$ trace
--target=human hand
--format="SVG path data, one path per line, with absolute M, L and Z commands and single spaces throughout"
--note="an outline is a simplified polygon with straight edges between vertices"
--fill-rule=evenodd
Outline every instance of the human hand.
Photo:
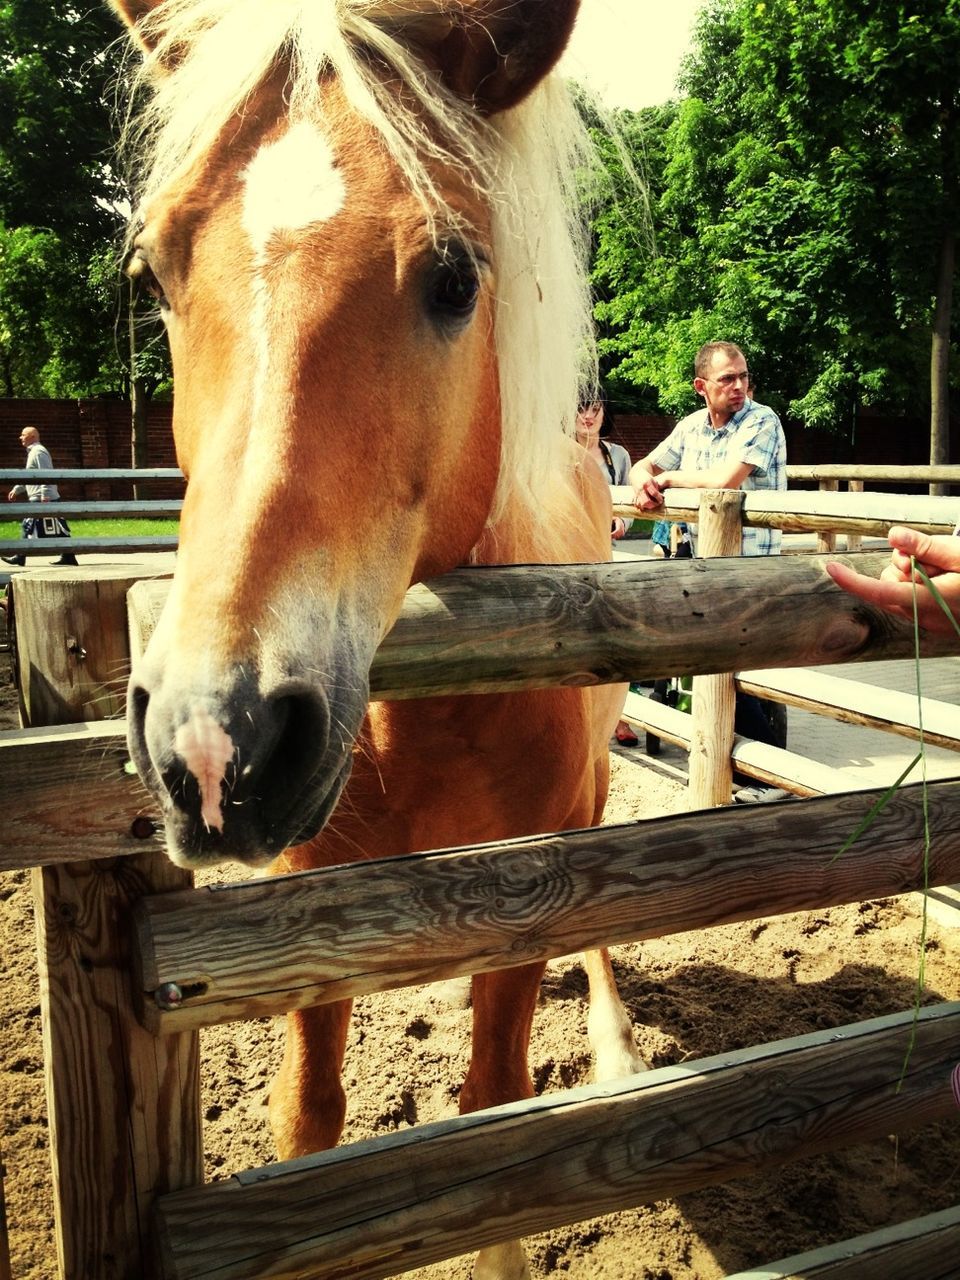
M 929 632 L 948 633 L 960 626 L 960 548 L 960 538 L 943 535 L 930 535 L 902 526 L 893 526 L 888 533 L 888 540 L 893 549 L 890 564 L 883 570 L 880 579 L 875 579 L 835 562 L 827 563 L 827 572 L 841 588 L 897 616 L 912 621 L 915 578 L 917 615 L 920 626 Z M 931 581 L 954 617 L 948 618 L 939 602 L 917 574 L 912 573 L 911 556 Z
M 7 498 L 8 501 L 14 501 L 16 497 L 15 489 L 10 489 L 12 490 L 8 491 Z
M 635 488 L 634 505 L 640 510 L 646 511 L 659 509 L 663 504 L 663 494 L 658 478 L 648 474 L 643 480 L 641 485 Z
M 612 522 L 611 531 L 611 536 L 612 540 L 620 540 L 625 537 L 627 526 L 627 522 L 621 517 L 614 517 Z

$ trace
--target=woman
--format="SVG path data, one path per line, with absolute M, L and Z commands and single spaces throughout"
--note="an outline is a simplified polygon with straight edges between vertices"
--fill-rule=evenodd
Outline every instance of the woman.
M 579 443 L 595 461 L 609 485 L 628 485 L 631 460 L 628 451 L 620 445 L 605 439 L 613 428 L 613 414 L 604 401 L 590 401 L 579 405 L 576 418 L 576 436 Z M 638 738 L 628 723 L 621 719 L 616 726 L 615 737 L 622 746 L 638 746 Z M 614 515 L 611 527 L 611 538 L 615 541 L 623 538 L 632 522 Z
M 608 484 L 613 485 L 624 485 L 629 483 L 629 472 L 632 464 L 628 451 L 620 445 L 606 440 L 613 428 L 613 414 L 605 401 L 592 401 L 579 406 L 576 419 L 576 436 L 578 441 L 595 460 Z M 619 517 L 613 517 L 611 539 L 618 540 L 624 537 L 630 523 Z

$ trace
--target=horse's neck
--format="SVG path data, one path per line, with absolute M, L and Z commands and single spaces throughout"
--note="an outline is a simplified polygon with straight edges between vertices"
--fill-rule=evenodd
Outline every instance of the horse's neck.
M 481 565 L 537 563 L 571 563 L 610 559 L 610 495 L 595 463 L 584 450 L 578 450 L 569 470 L 558 472 L 554 483 L 545 488 L 542 504 L 533 506 L 515 497 L 497 523 L 488 527 L 470 555 L 470 563 Z

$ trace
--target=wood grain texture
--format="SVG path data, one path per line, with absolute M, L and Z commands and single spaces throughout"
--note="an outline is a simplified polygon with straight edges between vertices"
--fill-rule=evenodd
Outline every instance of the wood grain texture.
M 960 1206 L 949 1209 L 775 1262 L 765 1266 L 728 1276 L 728 1280 L 956 1280 L 960 1255 Z
M 0 769 L 6 794 L 17 799 L 6 807 L 0 838 L 0 870 L 132 855 L 162 848 L 157 807 L 137 777 L 126 772 L 129 760 L 125 720 L 0 732 Z
M 135 1016 L 128 920 L 134 902 L 145 894 L 190 887 L 191 877 L 154 851 L 136 857 L 45 866 L 33 872 L 41 1004 L 59 1275 L 66 1280 L 141 1280 L 149 1274 L 148 1213 L 157 1192 L 194 1184 L 203 1176 L 199 1113 L 199 1055 L 197 1037 L 187 1032 L 159 1039 L 142 1029 Z M 16 623 L 26 723 L 63 723 L 116 710 L 123 702 L 114 685 L 130 665 L 126 637 L 126 592 L 133 578 L 127 570 L 105 575 L 75 572 L 61 575 L 27 575 L 16 589 Z M 60 780 L 59 821 L 76 821 L 76 805 L 66 808 L 67 789 Z
M 286 1011 L 353 995 L 512 966 L 570 952 L 767 916 L 906 892 L 923 884 L 923 802 L 919 785 L 900 790 L 861 840 L 839 859 L 834 856 L 881 792 L 874 791 L 751 808 L 748 821 L 735 807 L 459 850 L 422 854 L 143 899 L 136 909 L 135 924 L 145 1022 L 158 1032 Z M 960 880 L 960 780 L 947 780 L 927 787 L 932 839 L 929 881 L 934 886 Z M 168 981 L 183 989 L 183 1003 L 173 1010 L 158 1009 L 151 992 Z
M 824 571 L 825 557 L 808 556 L 648 561 L 614 564 L 463 569 L 409 589 L 400 617 L 376 654 L 371 673 L 372 697 L 381 699 L 461 692 L 487 692 L 558 684 L 587 684 L 728 671 L 769 665 L 773 653 L 781 666 L 804 666 L 913 655 L 912 628 L 840 591 Z M 153 616 L 169 585 L 140 583 L 130 594 L 130 608 Z M 923 638 L 923 653 L 930 656 L 960 652 L 960 639 L 955 635 Z M 836 557 L 877 575 L 889 557 L 882 553 L 864 553 L 858 557 Z
M 782 666 L 798 666 L 909 656 L 913 647 L 911 628 L 839 591 L 824 572 L 821 557 L 796 557 L 462 570 L 409 591 L 401 617 L 375 657 L 371 681 L 376 698 L 426 696 L 463 690 L 482 692 L 559 683 L 590 683 L 763 666 L 774 652 Z M 156 818 L 155 809 L 138 780 L 123 775 L 125 725 L 118 722 L 45 736 L 0 733 L 5 777 L 17 799 L 0 831 L 0 869 L 140 852 L 145 845 L 130 833 L 135 818 Z M 129 592 L 131 636 L 145 645 L 168 592 L 170 580 L 138 581 Z M 960 653 L 960 639 L 953 635 L 923 639 L 924 654 Z M 887 556 L 869 552 L 854 559 L 864 569 L 878 574 Z M 57 624 L 58 662 L 68 662 L 63 625 Z M 28 575 L 32 581 L 60 581 L 61 571 Z M 146 831 L 144 839 L 159 849 L 161 843 Z
M 955 1114 L 949 1079 L 955 1059 L 960 1016 L 957 1004 L 924 1010 L 902 1087 L 898 1091 L 911 1013 L 635 1076 L 614 1086 L 579 1089 L 453 1120 L 258 1171 L 160 1199 L 157 1210 L 167 1280 L 377 1280 L 499 1240 L 515 1238 L 616 1209 L 677 1195 L 806 1156 Z

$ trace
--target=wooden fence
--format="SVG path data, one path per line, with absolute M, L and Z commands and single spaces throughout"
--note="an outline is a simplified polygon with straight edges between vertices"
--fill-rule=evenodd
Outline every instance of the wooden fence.
M 117 683 L 129 618 L 135 651 L 155 619 L 165 585 L 92 569 L 26 574 L 14 583 L 26 724 L 49 726 L 0 735 L 8 803 L 0 837 L 0 868 L 33 868 L 60 1272 L 68 1280 L 388 1276 L 482 1245 L 667 1195 L 954 1113 L 959 1005 L 922 1010 L 908 1072 L 900 1079 L 911 1012 L 481 1113 L 202 1185 L 198 1026 L 627 940 L 894 893 L 960 879 L 960 781 L 929 786 L 930 867 L 922 866 L 924 803 L 917 788 L 903 788 L 862 841 L 837 863 L 834 851 L 876 799 L 874 792 L 826 796 L 796 806 L 690 814 L 613 828 L 412 857 L 200 892 L 162 854 L 154 807 L 127 769 L 122 721 L 91 722 L 124 709 Z M 782 667 L 910 655 L 911 629 L 834 589 L 817 554 L 769 559 L 462 570 L 411 592 L 373 667 L 373 695 L 380 698 L 618 680 L 763 667 L 773 653 Z M 743 518 L 829 527 L 836 514 L 764 509 L 747 495 Z M 903 502 L 892 517 L 940 529 L 952 523 L 943 507 L 920 510 Z M 844 519 L 883 525 L 868 495 L 838 495 L 855 505 Z M 927 655 L 960 652 L 955 636 L 924 642 Z M 331 894 L 337 901 L 337 937 L 328 940 L 323 923 Z M 370 902 L 397 904 L 389 920 L 371 924 Z M 553 904 L 563 886 L 564 919 L 539 906 L 543 887 Z M 910 1232 L 911 1256 L 942 1231 Z M 861 562 L 877 571 L 884 557 L 866 552 Z
M 8 502 L 5 509 L 7 518 L 54 516 L 69 520 L 77 518 L 178 518 L 182 505 L 182 498 L 149 499 L 143 496 L 143 490 L 158 483 L 168 488 L 172 485 L 183 487 L 183 474 L 178 468 L 139 469 L 83 469 L 57 468 L 41 471 L 21 469 L 0 469 L 0 488 L 23 484 L 80 482 L 129 487 L 132 495 L 129 499 L 109 500 L 72 499 L 50 504 L 21 501 Z M 30 558 L 68 553 L 122 553 L 175 550 L 178 540 L 176 533 L 124 537 L 85 537 L 29 539 L 0 539 L 0 556 L 16 555 Z

